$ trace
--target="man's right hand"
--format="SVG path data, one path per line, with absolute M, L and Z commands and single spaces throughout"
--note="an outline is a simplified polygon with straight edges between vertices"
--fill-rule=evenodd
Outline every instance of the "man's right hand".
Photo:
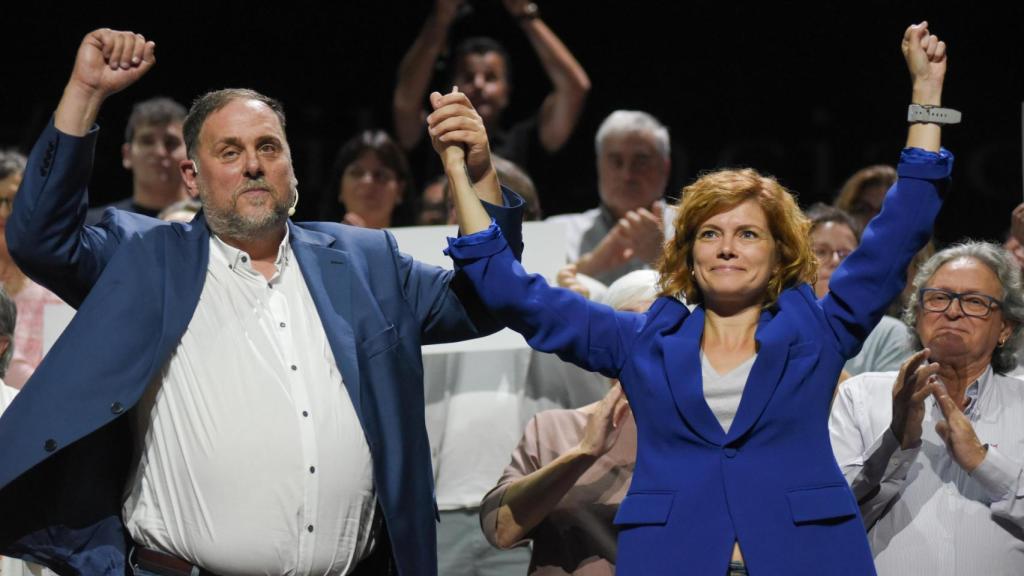
M 939 369 L 939 363 L 925 363 L 930 353 L 929 349 L 925 348 L 912 356 L 902 365 L 893 388 L 892 420 L 890 428 L 904 450 L 916 447 L 921 444 L 922 425 L 925 412 L 924 399 L 930 395 L 932 390 L 929 384 Z
M 109 96 L 133 84 L 155 65 L 155 42 L 145 40 L 142 35 L 103 28 L 91 32 L 85 36 L 78 50 L 73 70 L 55 115 L 55 126 L 64 133 L 79 136 L 86 134 L 95 121 L 103 101 Z

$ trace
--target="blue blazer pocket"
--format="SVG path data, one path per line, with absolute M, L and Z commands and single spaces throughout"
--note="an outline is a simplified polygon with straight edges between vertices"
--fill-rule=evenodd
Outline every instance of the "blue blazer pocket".
M 829 485 L 797 489 L 786 492 L 787 498 L 794 523 L 798 525 L 808 523 L 838 520 L 855 516 L 857 512 L 855 503 L 852 495 L 846 484 Z
M 390 325 L 380 332 L 372 336 L 366 338 L 357 346 L 365 355 L 367 359 L 371 359 L 376 356 L 392 348 L 397 344 L 399 340 L 397 332 L 393 325 Z
M 663 525 L 667 522 L 672 506 L 675 494 L 671 492 L 638 492 L 628 494 L 621 503 L 613 522 L 616 525 Z

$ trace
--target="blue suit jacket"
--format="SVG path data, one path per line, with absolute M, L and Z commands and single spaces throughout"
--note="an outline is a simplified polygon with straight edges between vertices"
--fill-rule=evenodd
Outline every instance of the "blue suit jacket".
M 120 511 L 131 448 L 123 413 L 132 408 L 175 349 L 195 310 L 206 277 L 210 234 L 201 214 L 192 224 L 169 224 L 123 211 L 109 210 L 98 227 L 83 227 L 96 128 L 83 139 L 61 134 L 51 124 L 35 145 L 7 230 L 9 248 L 24 272 L 78 309 L 78 313 L 0 421 L 0 552 L 29 557 L 69 574 L 123 574 L 127 539 Z M 328 223 L 289 224 L 292 247 L 370 447 L 376 491 L 399 574 L 436 574 L 435 517 L 430 455 L 424 420 L 421 345 L 476 337 L 499 328 L 462 275 L 421 264 L 400 253 L 391 234 Z M 515 238 L 520 238 L 521 199 L 506 195 L 513 208 L 487 207 Z
M 900 179 L 886 199 L 882 213 L 871 223 L 859 247 L 831 278 L 832 292 L 819 302 L 808 284 L 784 290 L 776 305 L 762 313 L 756 332 L 759 350 L 731 428 L 725 433 L 704 399 L 699 353 L 705 317 L 701 306 L 691 312 L 676 299 L 662 297 L 643 315 L 619 312 L 584 299 L 569 291 L 549 287 L 543 278 L 526 274 L 506 247 L 497 229 L 452 241 L 449 253 L 472 279 L 485 303 L 534 347 L 622 381 L 630 402 L 638 428 L 637 460 L 632 483 L 614 521 L 620 528 L 617 568 L 619 574 L 689 574 L 701 576 L 725 574 L 734 542 L 738 540 L 752 575 L 874 574 L 873 561 L 856 503 L 832 454 L 827 425 L 832 394 L 845 359 L 854 355 L 893 297 L 903 289 L 908 261 L 926 243 L 941 203 L 936 184 L 948 178 L 952 158 L 908 149 L 899 168 Z

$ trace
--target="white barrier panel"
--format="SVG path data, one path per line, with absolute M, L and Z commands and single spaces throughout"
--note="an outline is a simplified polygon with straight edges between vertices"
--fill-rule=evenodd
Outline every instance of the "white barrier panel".
M 552 284 L 558 271 L 565 264 L 566 244 L 564 223 L 542 221 L 540 222 L 524 222 L 522 231 L 524 244 L 523 264 L 527 271 L 543 275 Z M 442 252 L 447 245 L 446 238 L 457 236 L 457 226 L 417 226 L 388 229 L 396 238 L 401 251 L 424 263 L 435 265 L 448 269 L 453 268 L 451 259 Z
M 522 258 L 525 269 L 530 272 L 540 274 L 553 284 L 558 271 L 565 263 L 566 246 L 565 225 L 560 222 L 523 222 L 524 253 Z M 397 241 L 401 251 L 424 263 L 436 265 L 448 269 L 453 267 L 451 259 L 442 252 L 447 245 L 446 238 L 457 236 L 457 226 L 422 226 L 390 229 Z M 444 354 L 460 352 L 485 352 L 526 348 L 527 344 L 521 336 L 505 328 L 496 334 L 482 338 L 461 342 L 422 346 L 423 355 Z

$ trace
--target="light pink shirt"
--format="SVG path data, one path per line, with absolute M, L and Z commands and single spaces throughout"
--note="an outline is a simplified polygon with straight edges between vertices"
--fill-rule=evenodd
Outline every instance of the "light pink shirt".
M 17 320 L 14 336 L 14 355 L 7 371 L 5 381 L 9 386 L 20 389 L 32 374 L 43 358 L 44 317 L 46 306 L 63 305 L 63 303 L 55 294 L 26 278 L 22 289 L 12 297 L 17 309 Z

